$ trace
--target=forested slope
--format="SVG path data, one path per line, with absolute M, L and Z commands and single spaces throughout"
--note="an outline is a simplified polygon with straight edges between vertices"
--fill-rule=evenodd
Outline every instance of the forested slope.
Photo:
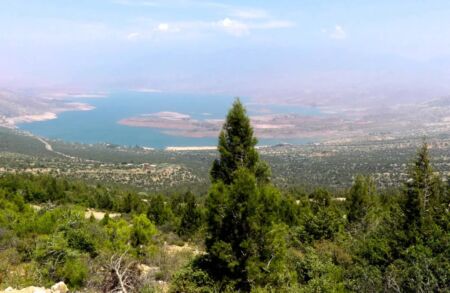
M 9 174 L 0 176 L 0 288 L 13 287 L 18 288 L 30 285 L 49 286 L 59 281 L 65 281 L 71 290 L 146 292 L 444 292 L 450 291 L 450 244 L 450 187 L 447 180 L 434 171 L 426 142 L 419 148 L 408 168 L 405 179 L 398 188 L 378 189 L 372 177 L 352 174 L 355 178 L 351 188 L 335 192 L 320 187 L 308 192 L 297 189 L 280 189 L 274 186 L 269 165 L 260 158 L 251 126 L 242 105 L 237 101 L 229 113 L 219 139 L 219 155 L 212 163 L 209 193 L 143 193 L 130 188 L 88 183 L 68 178 L 59 178 L 49 175 Z

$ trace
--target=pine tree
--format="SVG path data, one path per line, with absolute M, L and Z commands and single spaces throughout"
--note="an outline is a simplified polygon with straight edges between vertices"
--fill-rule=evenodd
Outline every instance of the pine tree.
M 257 143 L 257 139 L 253 136 L 253 130 L 250 124 L 250 120 L 240 100 L 236 99 L 226 118 L 223 128 L 219 136 L 219 141 L 218 150 L 220 154 L 220 158 L 214 161 L 211 171 L 211 176 L 213 183 L 220 180 L 229 185 L 232 181 L 234 172 L 239 168 L 246 168 L 256 175 L 258 181 L 268 182 L 270 175 L 270 170 L 265 162 L 260 161 L 259 156 L 255 147 Z
M 241 168 L 236 171 L 234 182 L 230 185 L 225 185 L 221 182 L 214 185 L 207 201 L 207 207 L 209 211 L 206 245 L 211 264 L 209 269 L 216 279 L 234 282 L 236 290 L 246 292 L 257 286 L 282 286 L 290 277 L 287 270 L 286 257 L 285 226 L 281 222 L 278 212 L 281 199 L 279 192 L 273 187 L 269 185 L 261 186 L 257 184 L 255 176 L 245 168 Z
M 261 162 L 255 148 L 256 142 L 250 122 L 241 103 L 238 99 L 234 104 L 228 115 L 222 131 L 219 137 L 219 146 L 220 158 L 214 162 L 211 174 L 213 182 L 206 204 L 208 212 L 206 245 L 208 254 L 209 272 L 217 280 L 231 284 L 236 290 L 246 292 L 256 287 L 269 285 L 275 287 L 283 285 L 290 277 L 285 260 L 286 254 L 284 226 L 281 222 L 279 213 L 281 198 L 280 193 L 268 183 L 269 168 L 266 164 Z
M 133 222 L 131 234 L 131 243 L 133 247 L 138 247 L 142 245 L 147 245 L 151 240 L 153 236 L 157 233 L 157 229 L 153 223 L 149 220 L 145 214 L 141 214 L 133 217 Z
M 370 203 L 371 197 L 374 193 L 375 187 L 373 180 L 369 177 L 365 177 L 361 175 L 357 176 L 353 185 L 350 191 L 348 201 L 348 217 L 349 222 L 358 222 L 362 220 L 367 214 Z
M 153 222 L 157 225 L 163 225 L 171 221 L 173 217 L 173 215 L 172 211 L 170 207 L 166 202 L 163 196 L 159 194 L 150 199 L 150 201 L 147 212 L 147 217 Z
M 191 192 L 187 192 L 184 196 L 183 200 L 185 205 L 182 211 L 181 217 L 181 221 L 178 233 L 183 236 L 191 235 L 197 231 L 200 227 L 202 223 L 202 215 L 201 210 L 197 207 L 197 203 L 195 195 Z
M 429 208 L 429 201 L 432 196 L 433 172 L 430 162 L 428 149 L 428 145 L 424 142 L 422 146 L 417 153 L 417 157 L 409 173 L 409 178 L 406 184 L 406 198 L 403 206 L 403 210 L 405 215 L 405 228 L 408 234 L 413 238 L 417 236 L 416 231 L 421 229 L 427 209 Z

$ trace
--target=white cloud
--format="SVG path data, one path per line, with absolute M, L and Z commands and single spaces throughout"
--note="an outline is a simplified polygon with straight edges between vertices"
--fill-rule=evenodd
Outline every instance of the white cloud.
M 235 36 L 241 36 L 249 34 L 250 31 L 248 25 L 242 22 L 228 18 L 226 18 L 216 23 L 218 24 L 217 25 L 228 33 Z
M 178 35 L 183 38 L 190 36 L 195 36 L 206 35 L 211 33 L 224 32 L 233 36 L 240 37 L 248 35 L 257 30 L 264 30 L 290 28 L 295 25 L 292 21 L 278 20 L 272 17 L 267 10 L 254 7 L 244 7 L 220 3 L 213 0 L 116 0 L 111 0 L 115 3 L 123 5 L 136 6 L 163 6 L 167 8 L 174 6 L 178 7 L 181 5 L 187 8 L 203 9 L 203 8 L 219 10 L 219 15 L 223 15 L 222 20 L 212 21 L 205 21 L 201 20 L 193 21 L 177 21 L 156 23 L 151 18 L 140 22 L 142 29 L 133 29 L 135 32 L 128 34 L 128 39 L 143 38 L 151 38 L 158 34 L 184 32 Z M 145 29 L 149 24 L 154 28 L 151 30 Z
M 165 32 L 169 30 L 169 24 L 167 23 L 161 23 L 157 26 L 157 30 L 163 32 Z
M 180 31 L 181 29 L 180 25 L 178 25 L 174 23 L 171 24 L 167 23 L 160 23 L 155 27 L 154 31 L 161 33 L 175 33 Z
M 217 21 L 217 26 L 222 29 L 226 32 L 232 35 L 240 37 L 247 35 L 253 30 L 263 30 L 274 29 L 289 28 L 294 26 L 294 23 L 287 21 L 269 21 L 256 23 L 250 22 L 245 22 L 228 18 L 226 18 L 218 22 Z
M 329 32 L 329 36 L 333 39 L 340 40 L 346 39 L 347 38 L 347 34 L 345 30 L 339 25 L 335 25 L 334 29 L 333 30 Z
M 138 88 L 132 89 L 132 91 L 144 93 L 162 93 L 162 90 L 158 89 L 151 88 L 147 88 L 143 87 L 144 88 Z
M 132 32 L 131 34 L 130 32 L 127 36 L 127 39 L 132 40 L 138 38 L 141 34 L 137 32 Z
M 227 17 L 224 19 L 212 22 L 202 21 L 170 22 L 163 22 L 150 24 L 153 26 L 153 30 L 135 30 L 134 32 L 128 33 L 127 38 L 129 40 L 142 39 L 151 39 L 157 35 L 167 35 L 182 32 L 184 34 L 177 34 L 180 38 L 198 37 L 198 36 L 221 32 L 237 37 L 242 37 L 248 35 L 253 31 L 260 30 L 281 29 L 293 27 L 295 24 L 289 21 L 276 20 L 254 21 L 246 21 Z

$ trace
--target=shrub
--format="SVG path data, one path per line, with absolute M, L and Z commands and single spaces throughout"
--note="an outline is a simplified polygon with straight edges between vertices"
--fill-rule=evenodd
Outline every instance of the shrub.
M 88 276 L 88 265 L 85 257 L 80 256 L 78 257 L 72 257 L 68 259 L 58 273 L 58 276 L 64 280 L 70 287 L 75 288 L 80 288 L 84 285 L 86 280 Z
M 191 265 L 180 271 L 174 276 L 173 281 L 169 290 L 170 293 L 180 293 L 184 292 L 197 293 L 202 293 L 219 292 L 218 288 L 215 287 L 213 280 L 209 277 L 208 273 L 202 270 L 195 268 Z

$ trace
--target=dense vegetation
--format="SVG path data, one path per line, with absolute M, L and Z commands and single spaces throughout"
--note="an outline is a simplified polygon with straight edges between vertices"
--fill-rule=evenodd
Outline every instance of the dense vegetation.
M 432 168 L 426 143 L 419 149 L 402 188 L 377 190 L 372 177 L 356 175 L 352 187 L 337 194 L 320 187 L 311 192 L 295 189 L 279 190 L 272 184 L 268 165 L 261 160 L 255 148 L 256 141 L 244 108 L 237 100 L 229 113 L 219 138 L 219 157 L 213 164 L 211 171 L 211 185 L 206 195 L 189 193 L 148 195 L 124 188 L 115 188 L 41 175 L 6 175 L 0 178 L 0 286 L 47 285 L 63 279 L 72 288 L 109 291 L 116 289 L 131 292 L 150 292 L 162 290 L 174 292 L 448 292 L 450 288 L 450 186 Z M 167 245 L 185 243 L 199 251 L 168 253 Z M 87 207 L 107 212 L 101 220 L 85 216 Z M 141 264 L 157 269 L 144 275 Z
M 130 147 L 107 144 L 88 145 L 51 140 L 47 140 L 54 150 L 75 158 L 65 157 L 45 149 L 44 144 L 34 137 L 26 137 L 19 131 L 2 129 L 0 126 L 0 173 L 15 173 L 50 174 L 54 176 L 76 179 L 86 182 L 132 187 L 148 193 L 163 192 L 167 194 L 190 191 L 197 195 L 207 192 L 209 184 L 209 171 L 212 163 L 218 156 L 218 151 L 177 151 L 149 150 L 138 146 Z M 399 187 L 407 178 L 408 166 L 422 138 L 414 137 L 404 137 L 399 139 L 360 141 L 296 145 L 277 145 L 258 149 L 259 156 L 271 165 L 272 175 L 271 179 L 274 185 L 282 189 L 287 189 L 300 186 L 310 193 L 317 187 L 326 187 L 333 191 L 349 188 L 353 182 L 355 174 L 370 175 L 379 188 Z M 431 132 L 427 139 L 434 169 L 444 175 L 450 175 L 450 136 L 446 135 L 435 136 Z

